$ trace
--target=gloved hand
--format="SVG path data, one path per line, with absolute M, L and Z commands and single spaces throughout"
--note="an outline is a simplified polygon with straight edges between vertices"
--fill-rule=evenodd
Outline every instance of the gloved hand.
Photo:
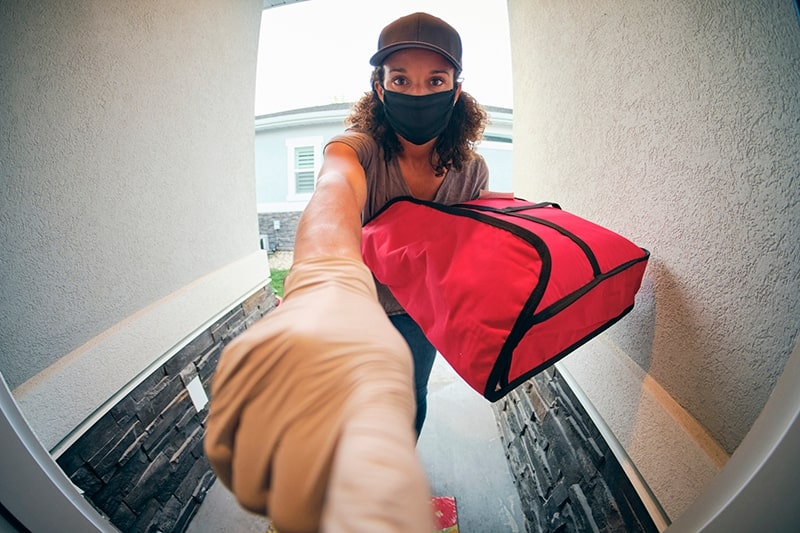
M 213 380 L 205 446 L 206 454 L 217 476 L 247 510 L 268 516 L 280 533 L 308 531 L 421 532 L 434 530 L 428 485 L 416 454 L 416 437 L 413 425 L 415 409 L 412 360 L 407 346 L 378 303 L 372 275 L 362 262 L 343 258 L 317 258 L 295 263 L 285 281 L 285 297 L 281 305 L 234 340 L 225 348 Z

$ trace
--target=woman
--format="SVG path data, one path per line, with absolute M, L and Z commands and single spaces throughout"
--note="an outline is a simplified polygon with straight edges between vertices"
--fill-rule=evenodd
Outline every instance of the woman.
M 341 207 L 352 210 L 347 214 L 354 217 L 360 211 L 362 223 L 368 221 L 392 198 L 404 195 L 448 205 L 474 199 L 487 187 L 488 170 L 484 161 L 473 149 L 474 143 L 480 139 L 487 119 L 486 113 L 469 94 L 463 92 L 460 80 L 462 49 L 459 33 L 443 20 L 425 13 L 415 13 L 392 22 L 380 33 L 378 50 L 369 61 L 375 68 L 372 74 L 372 90 L 358 101 L 346 123 L 352 127 L 345 133 L 333 138 L 326 147 L 320 180 L 331 174 L 344 176 L 354 194 Z M 417 410 L 415 426 L 419 435 L 426 415 L 427 385 L 436 351 L 413 320 L 408 316 L 387 288 L 378 283 L 379 299 L 391 321 L 404 337 L 413 355 Z
M 488 178 L 485 163 L 470 149 L 481 133 L 486 116 L 456 81 L 462 65 L 459 35 L 445 22 L 420 12 L 393 22 L 381 34 L 378 51 L 371 60 L 375 67 L 373 91 L 358 103 L 350 120 L 354 128 L 329 142 L 315 191 L 298 224 L 292 269 L 286 279 L 284 303 L 228 344 L 215 371 L 204 449 L 214 471 L 247 510 L 269 516 L 278 531 L 434 531 L 429 487 L 415 449 L 414 416 L 419 431 L 425 411 L 424 394 L 435 351 L 413 323 L 385 290 L 379 299 L 371 274 L 361 258 L 361 223 L 392 197 L 407 195 L 440 202 L 457 202 L 478 197 Z M 413 398 L 412 373 L 416 373 L 418 407 Z

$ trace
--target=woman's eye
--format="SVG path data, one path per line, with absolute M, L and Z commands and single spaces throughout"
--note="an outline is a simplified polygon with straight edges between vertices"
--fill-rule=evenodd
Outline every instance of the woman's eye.
M 393 85 L 399 86 L 403 86 L 407 84 L 407 82 L 406 78 L 402 77 L 396 77 L 391 80 Z
M 431 81 L 431 85 L 436 86 L 434 87 L 439 87 L 443 85 L 444 85 L 445 81 L 441 78 L 433 78 Z

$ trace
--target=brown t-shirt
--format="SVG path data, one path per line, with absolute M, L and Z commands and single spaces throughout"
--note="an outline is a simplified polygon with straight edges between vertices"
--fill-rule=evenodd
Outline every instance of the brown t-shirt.
M 341 142 L 354 149 L 365 172 L 367 184 L 367 197 L 362 216 L 362 222 L 368 221 L 388 202 L 394 198 L 404 196 L 413 196 L 403 177 L 396 160 L 385 162 L 383 150 L 371 135 L 351 129 L 332 138 L 328 143 Z M 487 188 L 489 173 L 484 159 L 477 152 L 474 158 L 465 164 L 462 170 L 449 169 L 433 201 L 441 204 L 450 205 L 479 198 L 480 191 Z M 376 280 L 379 301 L 389 315 L 404 313 L 403 309 L 387 288 Z

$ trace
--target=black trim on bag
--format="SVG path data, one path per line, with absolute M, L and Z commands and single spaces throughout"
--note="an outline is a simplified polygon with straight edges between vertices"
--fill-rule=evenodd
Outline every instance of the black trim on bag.
M 560 204 L 552 202 L 540 202 L 536 204 L 527 203 L 523 205 L 510 206 L 505 208 L 497 208 L 488 206 L 474 205 L 463 203 L 449 205 L 425 200 L 418 199 L 412 196 L 400 196 L 391 199 L 385 204 L 366 221 L 361 224 L 364 226 L 379 216 L 391 206 L 396 203 L 403 202 L 408 202 L 429 207 L 450 213 L 463 214 L 462 209 L 477 211 L 486 211 L 502 213 L 513 213 L 522 210 L 545 208 L 549 207 L 561 210 Z M 515 200 L 527 202 L 524 200 L 515 198 Z
M 538 202 L 540 203 L 533 204 L 527 203 L 523 205 L 515 205 L 501 208 L 481 205 L 468 204 L 464 203 L 460 204 L 456 204 L 458 207 L 503 213 L 513 213 L 530 209 L 553 208 L 561 210 L 559 203 L 549 202 Z M 521 201 L 527 201 L 519 199 L 514 199 Z
M 411 196 L 399 196 L 391 199 L 367 220 L 362 222 L 362 227 L 368 224 L 379 216 L 393 205 L 402 201 L 422 205 L 426 205 L 435 208 L 444 207 L 443 204 L 436 204 L 438 203 L 418 199 Z
M 572 232 L 553 222 L 518 212 L 531 209 L 552 208 L 561 209 L 559 205 L 549 202 L 543 202 L 536 204 L 531 204 L 501 208 L 489 206 L 469 204 L 460 204 L 455 207 L 462 209 L 483 212 L 488 212 L 506 216 L 519 218 L 551 228 L 569 239 L 582 250 L 593 272 L 593 279 L 584 292 L 576 291 L 568 303 L 572 303 L 585 293 L 608 277 L 603 275 L 595 254 L 585 242 Z M 536 300 L 529 298 L 517 318 L 498 356 L 488 377 L 486 386 L 487 392 L 494 386 L 494 390 L 502 390 L 508 387 L 508 376 L 513 358 L 513 352 L 535 322 L 533 321 L 536 308 L 543 295 L 538 295 Z M 558 312 L 554 307 L 564 300 L 560 299 L 546 311 Z M 493 217 L 488 217 L 498 221 L 506 221 Z M 547 316 L 541 319 L 546 320 Z
M 629 261 L 618 266 L 601 276 L 594 278 L 590 282 L 560 299 L 546 308 L 534 314 L 535 308 L 529 311 L 527 304 L 523 308 L 503 346 L 492 370 L 488 377 L 484 394 L 490 400 L 489 393 L 495 394 L 505 391 L 492 402 L 500 398 L 515 387 L 514 383 L 518 384 L 525 380 L 515 380 L 510 384 L 508 380 L 513 354 L 518 345 L 531 328 L 550 319 L 567 308 L 600 284 L 641 262 L 649 260 L 649 251 L 641 247 L 644 256 Z M 553 363 L 557 361 L 604 330 L 618 320 L 634 306 L 631 306 L 626 312 L 604 325 L 581 341 L 573 345 L 552 358 Z M 524 374 L 529 377 L 553 364 L 548 360 L 537 368 Z
M 595 254 L 581 238 L 555 223 L 518 212 L 531 209 L 548 208 L 562 209 L 558 204 L 547 202 L 502 208 L 481 205 L 463 204 L 448 205 L 404 196 L 394 198 L 388 202 L 369 219 L 364 225 L 375 219 L 394 204 L 403 201 L 429 207 L 450 214 L 469 218 L 509 232 L 530 244 L 540 256 L 542 265 L 538 281 L 519 313 L 494 363 L 486 382 L 484 397 L 493 402 L 499 400 L 516 387 L 557 362 L 616 323 L 633 309 L 633 304 L 618 315 L 538 366 L 510 382 L 508 379 L 514 352 L 521 341 L 532 327 L 551 318 L 568 307 L 601 283 L 641 262 L 649 259 L 650 252 L 642 247 L 643 256 L 617 266 L 604 274 L 601 270 Z M 594 276 L 590 282 L 539 312 L 535 313 L 547 287 L 552 270 L 552 258 L 545 240 L 529 230 L 500 218 L 484 213 L 491 213 L 524 219 L 554 229 L 574 242 L 585 254 L 592 268 Z
M 589 246 L 582 239 L 572 232 L 561 226 L 550 221 L 533 216 L 521 213 L 519 212 L 531 209 L 538 209 L 547 207 L 552 208 L 561 209 L 559 205 L 549 202 L 541 202 L 537 204 L 499 208 L 489 206 L 469 205 L 461 204 L 460 207 L 501 214 L 524 219 L 550 228 L 558 232 L 573 241 L 584 253 L 592 269 L 594 277 L 602 276 L 602 271 L 597 260 L 596 256 Z
M 533 314 L 540 302 L 547 287 L 552 269 L 552 259 L 549 249 L 543 239 L 531 231 L 503 219 L 482 213 L 483 209 L 475 209 L 471 206 L 462 204 L 448 205 L 422 200 L 411 197 L 398 197 L 391 200 L 380 209 L 369 221 L 372 221 L 394 204 L 403 201 L 409 202 L 428 207 L 457 216 L 466 217 L 506 231 L 522 239 L 534 248 L 541 258 L 541 270 L 537 282 L 518 315 L 492 367 L 487 383 L 500 383 L 507 386 L 508 375 L 514 350 L 529 329 L 529 317 Z M 494 207 L 486 211 L 497 211 Z
M 559 225 L 544 219 L 516 212 L 514 213 L 509 213 L 509 216 L 517 217 L 546 226 L 562 234 L 574 242 L 584 253 L 592 269 L 594 277 L 602 276 L 602 271 L 597 260 L 596 256 L 589 246 L 583 240 L 573 233 Z
M 530 328 L 534 325 L 545 321 L 551 318 L 571 305 L 591 290 L 604 281 L 624 271 L 638 263 L 649 260 L 649 251 L 642 249 L 644 255 L 640 257 L 619 265 L 606 273 L 594 278 L 594 279 L 574 292 L 559 299 L 559 300 L 532 316 L 529 323 Z
M 522 239 L 531 245 L 539 255 L 541 260 L 541 268 L 537 282 L 519 313 L 494 363 L 492 370 L 489 375 L 487 383 L 495 382 L 507 387 L 508 375 L 513 357 L 513 353 L 519 343 L 523 339 L 529 328 L 529 316 L 533 314 L 542 299 L 548 284 L 552 270 L 552 259 L 548 246 L 542 238 L 529 230 L 500 218 L 485 214 L 479 209 L 472 209 L 473 206 L 458 205 L 452 206 L 442 206 L 438 203 L 436 208 L 449 213 L 474 219 L 494 227 L 505 230 Z
M 503 396 L 522 382 L 556 362 L 609 327 L 632 309 L 633 305 L 620 315 L 596 330 L 580 341 L 567 348 L 538 367 L 524 374 L 525 379 L 516 379 L 512 382 L 508 381 L 513 354 L 518 345 L 531 328 L 548 320 L 567 308 L 600 284 L 641 262 L 648 260 L 650 252 L 642 248 L 643 256 L 619 265 L 605 274 L 594 278 L 588 283 L 572 293 L 561 298 L 546 308 L 534 314 L 535 309 L 529 311 L 526 305 L 518 317 L 512 330 L 504 344 L 486 383 L 484 394 L 485 398 L 495 401 Z
M 502 398 L 514 389 L 535 375 L 540 373 L 556 363 L 612 326 L 633 310 L 634 306 L 633 303 L 619 315 L 602 325 L 583 338 L 563 350 L 543 363 L 521 375 L 512 381 L 508 383 L 506 374 L 506 383 L 499 387 L 493 386 L 491 381 L 487 381 L 486 388 L 483 394 L 488 401 L 495 402 Z

